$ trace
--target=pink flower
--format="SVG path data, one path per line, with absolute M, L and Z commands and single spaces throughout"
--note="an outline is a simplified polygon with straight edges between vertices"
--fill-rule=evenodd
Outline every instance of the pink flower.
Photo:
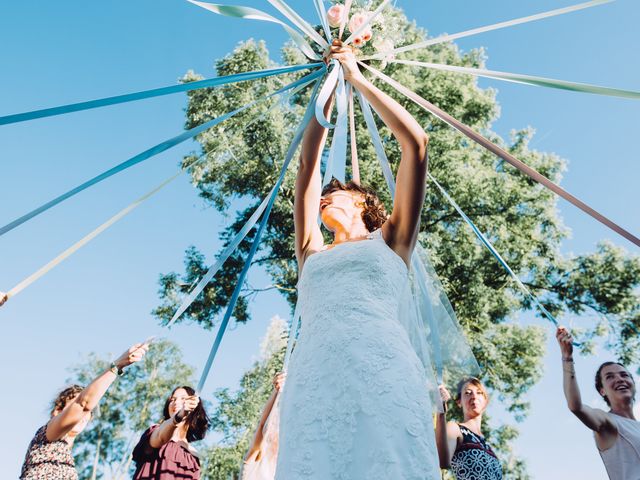
M 368 17 L 365 13 L 357 13 L 352 15 L 348 23 L 349 32 L 354 33 L 367 21 Z
M 363 33 L 362 31 L 362 38 L 364 42 L 368 42 L 372 37 L 372 32 L 371 28 L 367 28 Z
M 364 41 L 362 36 L 358 36 L 353 38 L 352 42 L 354 46 L 359 47 L 363 46 L 365 42 Z
M 327 12 L 327 18 L 330 26 L 335 28 L 339 27 L 342 21 L 345 14 L 345 10 L 344 6 L 340 4 L 336 4 L 330 8 Z

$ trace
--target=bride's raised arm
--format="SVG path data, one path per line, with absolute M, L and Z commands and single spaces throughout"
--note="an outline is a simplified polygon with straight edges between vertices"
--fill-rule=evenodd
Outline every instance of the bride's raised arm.
M 320 170 L 321 148 L 328 134 L 327 130 L 318 123 L 314 116 L 311 120 L 304 134 L 295 188 L 294 214 L 295 232 L 295 251 L 300 271 L 308 254 L 321 250 L 324 243 L 318 220 L 322 183 Z M 331 97 L 323 109 L 326 117 L 333 101 Z
M 397 183 L 392 214 L 382 227 L 384 240 L 408 264 L 419 233 L 420 213 L 424 202 L 427 167 L 427 154 L 428 136 L 411 114 L 392 98 L 376 87 L 363 76 L 359 69 L 354 55 L 351 49 L 334 42 L 331 48 L 332 53 L 330 57 L 339 60 L 344 68 L 345 78 L 355 88 L 360 91 L 381 117 L 399 143 L 401 150 L 401 159 L 396 179 Z

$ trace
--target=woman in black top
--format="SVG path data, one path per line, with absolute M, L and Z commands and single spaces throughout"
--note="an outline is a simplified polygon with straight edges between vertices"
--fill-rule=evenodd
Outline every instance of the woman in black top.
M 451 469 L 457 480 L 502 480 L 502 468 L 500 462 L 482 434 L 481 430 L 482 416 L 488 404 L 489 398 L 484 385 L 476 378 L 471 377 L 463 380 L 458 384 L 456 401 L 463 411 L 463 422 L 459 423 L 451 421 L 446 423 L 446 403 L 452 398 L 445 386 L 439 386 L 445 412 L 438 414 L 436 424 L 436 440 L 441 468 Z

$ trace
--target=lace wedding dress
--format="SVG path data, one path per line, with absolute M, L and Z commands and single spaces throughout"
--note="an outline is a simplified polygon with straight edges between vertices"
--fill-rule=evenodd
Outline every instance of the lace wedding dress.
M 276 473 L 276 480 L 397 480 L 434 480 L 440 478 L 435 442 L 431 404 L 424 367 L 414 350 L 406 331 L 398 319 L 399 304 L 408 282 L 408 270 L 403 260 L 388 247 L 378 230 L 366 240 L 341 243 L 329 250 L 313 254 L 306 260 L 298 287 L 302 322 L 299 336 L 290 364 L 280 407 L 279 449 Z

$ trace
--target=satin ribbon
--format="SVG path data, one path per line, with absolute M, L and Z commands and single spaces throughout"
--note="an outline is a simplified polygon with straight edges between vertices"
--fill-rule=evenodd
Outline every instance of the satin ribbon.
M 516 83 L 586 93 L 627 98 L 636 99 L 640 99 L 640 92 L 599 86 L 597 85 L 566 81 L 542 77 L 475 68 L 438 64 L 408 60 L 390 60 L 389 63 L 394 63 L 428 68 L 437 70 L 455 72 Z
M 377 157 L 391 195 L 392 201 L 395 196 L 396 188 L 396 183 L 377 128 L 375 122 L 370 105 L 360 91 L 356 90 L 366 124 L 373 142 Z M 427 319 L 432 337 L 432 342 L 431 342 L 433 361 L 436 371 L 436 377 L 438 384 L 443 384 L 443 372 L 444 368 L 443 361 L 439 329 L 433 314 L 430 312 L 423 316 Z M 422 294 L 426 298 L 433 297 L 427 289 L 427 274 L 420 262 L 419 258 L 414 251 L 411 258 L 411 266 Z M 417 244 L 416 250 L 422 249 L 421 245 Z
M 299 307 L 300 303 L 298 299 L 292 319 L 287 346 L 283 362 L 283 372 L 287 372 L 290 360 L 294 345 L 297 340 L 297 338 L 301 322 L 300 308 Z
M 355 38 L 365 31 L 380 14 L 385 7 L 389 4 L 391 0 L 384 0 L 376 9 L 366 20 L 361 26 L 357 28 L 355 32 L 351 32 L 350 36 L 343 42 L 344 46 L 350 44 L 353 40 Z
M 0 228 L 0 236 L 12 230 L 18 226 L 44 212 L 65 200 L 102 181 L 120 172 L 146 160 L 183 142 L 197 135 L 247 109 L 274 96 L 301 85 L 312 81 L 324 74 L 324 69 L 322 68 L 270 94 L 255 100 L 237 109 L 184 132 L 177 136 L 163 142 L 134 156 L 129 159 L 72 189 Z
M 20 113 L 0 117 L 0 125 L 10 124 L 91 109 L 155 97 L 204 88 L 211 88 L 234 83 L 262 78 L 314 68 L 321 67 L 323 63 L 311 63 L 313 64 L 298 65 L 248 72 L 202 80 L 137 92 L 83 102 Z
M 328 22 L 327 12 L 323 0 L 314 0 L 314 5 L 318 14 L 319 18 L 325 34 L 326 39 L 329 44 L 332 43 L 330 26 Z
M 245 262 L 243 269 L 240 274 L 235 288 L 211 349 L 210 353 L 205 365 L 197 387 L 198 392 L 202 391 L 230 319 L 254 256 L 259 245 L 280 187 L 284 179 L 288 167 L 302 139 L 305 130 L 313 115 L 315 100 L 319 85 L 318 81 L 311 96 L 311 99 L 301 123 L 298 128 L 290 145 L 278 179 L 273 189 L 259 227 Z
M 201 2 L 193 0 L 187 0 L 193 4 L 199 6 L 214 13 L 226 16 L 246 19 L 259 20 L 279 24 L 288 33 L 294 42 L 307 57 L 313 60 L 320 60 L 321 58 L 311 47 L 300 33 L 285 23 L 270 15 L 260 10 L 248 7 L 238 6 L 231 6 Z
M 329 48 L 329 43 L 318 34 L 312 26 L 301 17 L 287 4 L 282 0 L 268 0 L 270 4 L 277 9 L 297 27 L 306 34 L 324 49 Z
M 640 247 L 640 239 L 593 209 L 541 174 L 516 158 L 487 139 L 415 93 L 381 72 L 360 62 L 358 63 L 420 106 L 463 134 L 510 164 L 532 179 L 544 186 L 597 220 L 636 245 Z
M 338 80 L 336 92 L 336 101 L 338 114 L 327 161 L 327 164 L 323 181 L 323 186 L 328 184 L 333 177 L 343 183 L 345 182 L 347 135 L 347 117 L 348 113 L 346 89 L 343 73 L 343 68 L 338 67 Z
M 352 181 L 360 186 L 361 181 L 360 178 L 360 173 L 357 149 L 357 144 L 355 122 L 353 91 L 351 84 L 347 84 L 348 88 L 348 92 L 349 103 L 348 107 L 349 111 L 349 121 L 350 139 L 351 155 L 352 177 Z
M 10 290 L 7 294 L 9 298 L 19 293 L 83 247 L 107 229 L 130 213 L 148 199 L 154 195 L 167 185 L 177 178 L 188 169 L 198 164 L 208 157 L 208 153 L 203 153 L 197 160 L 184 169 L 171 176 L 155 188 L 129 205 L 56 257 L 38 270 L 23 280 Z M 268 114 L 274 108 L 279 105 L 276 103 L 270 107 L 267 111 L 256 117 L 242 127 L 245 129 Z M 287 99 L 308 85 L 305 84 L 294 89 L 287 93 Z M 227 259 L 231 252 L 225 255 Z M 262 203 L 266 206 L 266 201 Z M 224 252 L 220 257 L 224 257 Z M 264 210 L 263 206 L 260 213 Z
M 394 55 L 400 53 L 414 50 L 482 33 L 526 23 L 556 16 L 613 2 L 615 0 L 595 0 L 571 6 L 511 20 L 452 34 L 446 34 L 421 42 L 395 49 L 389 52 L 384 52 L 363 58 L 362 60 L 377 59 L 382 59 L 390 54 Z
M 462 210 L 459 206 L 433 176 L 429 172 L 428 177 L 437 187 L 443 196 L 453 207 L 462 218 L 468 225 L 476 236 L 497 260 L 504 269 L 513 279 L 526 296 L 530 299 L 547 320 L 549 320 L 555 327 L 560 326 L 555 318 L 539 301 L 524 284 L 506 262 L 492 244 L 467 215 Z M 580 346 L 580 343 L 572 342 L 576 346 Z
M 338 39 L 340 39 L 341 41 L 345 28 L 345 26 L 349 17 L 349 15 L 353 0 L 346 0 L 344 7 L 344 13 L 340 23 Z
M 321 126 L 328 129 L 332 129 L 336 126 L 330 122 L 331 114 L 331 109 L 328 114 L 329 120 L 325 117 L 324 108 L 326 104 L 337 85 L 340 73 L 342 68 L 338 61 L 334 60 L 333 59 L 331 71 L 327 75 L 324 83 L 317 98 L 315 105 L 315 113 L 316 119 Z

